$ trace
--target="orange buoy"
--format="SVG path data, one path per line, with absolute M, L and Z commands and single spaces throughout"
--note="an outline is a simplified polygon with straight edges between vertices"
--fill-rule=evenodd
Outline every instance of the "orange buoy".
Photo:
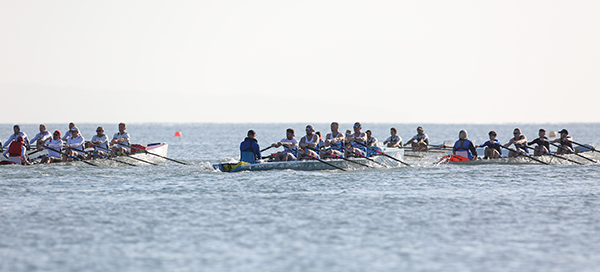
M 179 131 L 175 132 L 175 135 L 173 136 L 177 137 L 181 137 L 181 133 Z

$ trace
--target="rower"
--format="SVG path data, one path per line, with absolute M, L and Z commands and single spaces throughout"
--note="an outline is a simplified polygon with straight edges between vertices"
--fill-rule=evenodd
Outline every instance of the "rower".
M 65 136 L 61 139 L 64 141 L 65 141 L 72 135 L 70 135 L 71 133 L 70 132 L 72 128 L 76 126 L 73 122 L 70 122 L 68 125 L 68 129 L 65 133 Z
M 367 138 L 367 146 L 369 146 L 370 147 L 366 149 L 367 155 L 365 156 L 370 157 L 374 155 L 379 154 L 377 151 L 384 151 L 379 147 L 377 146 L 378 140 L 373 136 L 372 135 L 372 131 L 370 130 L 365 131 Z
M 546 134 L 546 130 L 542 128 L 538 131 L 539 138 L 534 139 L 532 142 L 527 143 L 527 145 L 531 145 L 536 144 L 538 145 L 534 148 L 534 155 L 537 156 L 546 155 L 550 154 L 550 143 L 545 135 Z
M 332 153 L 338 156 L 343 156 L 344 149 L 343 148 L 344 144 L 344 140 L 345 138 L 343 134 L 339 132 L 339 123 L 337 122 L 332 122 L 330 126 L 331 130 L 331 133 L 328 133 L 325 138 L 325 146 L 330 148 L 331 153 Z M 324 154 L 325 158 L 326 154 Z
M 5 143 L 4 142 L 3 148 L 6 148 L 8 145 L 19 137 L 22 137 L 25 145 L 28 149 L 30 144 L 28 137 L 26 133 L 21 131 L 20 128 L 20 127 L 17 123 L 13 128 L 14 132 Z
M 527 137 L 521 134 L 521 130 L 519 128 L 515 128 L 513 132 L 514 137 L 510 139 L 509 143 L 505 144 L 504 147 L 508 147 L 512 144 L 514 144 L 516 152 L 512 150 L 510 150 L 508 157 L 515 157 L 519 155 L 519 154 L 523 154 L 527 155 L 528 154 L 527 143 Z
M 271 145 L 273 147 L 278 147 L 283 146 L 284 150 L 276 153 L 275 157 L 275 161 L 289 161 L 296 160 L 297 156 L 298 146 L 298 141 L 294 137 L 296 132 L 291 128 L 286 129 L 286 137 L 280 141 Z
M 574 153 L 574 150 L 572 144 L 572 137 L 568 136 L 568 131 L 565 129 L 559 130 L 560 136 L 561 137 L 550 142 L 554 143 L 559 142 L 560 145 L 556 153 L 559 155 L 566 154 L 570 154 Z
M 110 144 L 112 146 L 112 150 L 115 152 L 119 152 L 123 154 L 129 154 L 130 152 L 129 148 L 130 144 L 130 135 L 125 131 L 126 129 L 126 124 L 122 122 L 118 124 L 118 132 L 114 134 L 113 138 Z
M 84 138 L 79 132 L 78 128 L 75 126 L 71 128 L 70 133 L 71 134 L 67 139 L 65 147 L 66 149 L 65 154 L 68 156 L 63 156 L 63 162 L 66 162 L 68 160 L 69 156 L 77 157 L 81 159 L 84 159 L 83 148 L 84 150 Z
M 456 155 L 466 158 L 470 160 L 477 160 L 477 155 L 478 157 L 477 151 L 473 143 L 469 140 L 468 139 L 468 135 L 466 130 L 461 130 L 459 133 L 459 140 L 456 141 L 453 148 L 453 154 Z
M 93 154 L 104 157 L 108 156 L 107 151 L 108 153 L 108 138 L 104 131 L 103 127 L 99 126 L 96 130 L 97 134 L 93 136 L 91 140 L 88 144 L 87 147 L 93 147 L 94 151 L 90 152 L 87 159 L 91 159 L 94 155 Z
M 366 150 L 367 148 L 365 146 L 367 141 L 367 137 L 366 134 L 361 132 L 362 126 L 360 122 L 356 122 L 353 126 L 354 133 L 351 134 L 346 136 L 346 142 L 350 145 L 348 149 L 351 152 L 347 152 L 347 158 L 349 156 L 348 155 L 353 156 L 355 156 L 356 152 L 358 152 L 363 155 L 361 156 L 366 156 Z M 363 144 L 358 144 L 361 143 Z
M 497 133 L 493 130 L 488 133 L 489 139 L 489 141 L 487 141 L 483 144 L 475 147 L 485 147 L 484 154 L 485 154 L 483 159 L 492 159 L 501 158 L 502 154 L 500 142 L 496 139 L 497 135 Z
M 417 129 L 417 135 L 413 136 L 409 141 L 404 144 L 404 146 L 411 144 L 412 149 L 415 150 L 427 150 L 427 149 L 429 145 L 429 140 L 428 135 L 424 133 L 424 130 L 420 125 Z
M 306 159 L 308 156 L 313 157 L 320 158 L 318 153 L 312 150 L 313 149 L 317 149 L 319 142 L 319 137 L 315 134 L 314 133 L 315 131 L 313 126 L 309 124 L 305 127 L 306 135 L 302 137 L 299 143 L 299 147 L 303 150 L 303 153 L 299 153 L 298 156 L 299 159 Z
M 240 145 L 240 150 L 241 154 L 240 161 L 251 163 L 256 163 L 261 162 L 262 157 L 260 152 L 260 148 L 258 142 L 255 138 L 256 134 L 254 130 L 250 130 L 247 132 L 247 136 L 244 140 Z
M 47 148 L 48 150 L 48 156 L 43 157 L 41 161 L 41 163 L 46 163 L 59 162 L 63 159 L 61 159 L 61 154 L 60 152 L 63 146 L 63 142 L 61 139 L 61 131 L 57 130 L 53 132 L 53 136 L 51 139 L 47 139 L 46 142 L 43 143 L 42 148 Z
M 52 138 L 52 134 L 49 131 L 48 132 L 45 124 L 41 124 L 40 123 L 39 128 L 40 133 L 36 134 L 36 135 L 32 140 L 31 138 L 30 143 L 33 143 L 37 141 L 36 146 L 39 149 L 43 143 L 47 140 Z
M 325 143 L 323 139 L 322 140 L 322 135 L 320 131 L 316 131 L 315 133 L 319 138 L 319 142 L 317 146 L 317 149 L 321 150 L 322 149 L 325 147 Z
M 18 164 L 24 165 L 29 163 L 27 159 L 26 150 L 24 139 L 22 136 L 18 136 L 14 141 L 10 142 L 10 144 L 9 148 L 5 150 L 3 154 L 8 160 L 8 161 L 13 163 Z
M 396 148 L 402 146 L 402 139 L 401 137 L 397 135 L 397 129 L 394 127 L 393 126 L 390 130 L 390 132 L 391 136 L 386 139 L 383 144 L 386 145 L 387 143 L 387 147 Z

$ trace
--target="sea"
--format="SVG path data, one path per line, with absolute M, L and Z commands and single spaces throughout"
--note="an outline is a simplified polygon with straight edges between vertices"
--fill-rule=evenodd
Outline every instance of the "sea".
M 0 271 L 354 271 L 600 271 L 600 164 L 574 165 L 549 165 L 531 164 L 438 165 L 434 159 L 406 167 L 316 171 L 276 171 L 225 173 L 213 170 L 212 164 L 238 161 L 239 145 L 249 129 L 255 130 L 261 149 L 284 138 L 286 128 L 295 128 L 297 140 L 303 135 L 306 124 L 177 124 L 129 123 L 127 129 L 134 143 L 169 143 L 168 157 L 188 165 L 168 161 L 157 166 L 91 166 L 79 163 L 21 166 L 0 166 Z M 495 130 L 501 143 L 508 142 L 516 126 L 532 141 L 541 127 L 549 132 L 567 129 L 575 141 L 586 144 L 599 142 L 600 123 L 560 124 L 421 124 L 433 145 L 456 140 L 461 129 L 467 129 L 469 138 L 479 145 L 485 141 L 490 130 Z M 363 131 L 369 129 L 380 142 L 388 138 L 390 127 L 396 127 L 404 142 L 416 134 L 417 124 L 399 124 L 363 123 Z M 90 139 L 98 125 L 103 125 L 109 137 L 117 131 L 117 124 L 77 124 L 84 137 Z M 0 140 L 5 141 L 12 132 L 12 124 L 0 124 Z M 38 131 L 38 124 L 23 124 L 20 128 L 32 138 Z M 67 129 L 67 124 L 46 124 L 50 131 Z M 329 123 L 314 123 L 316 130 L 329 132 Z M 353 123 L 342 123 L 340 130 L 350 129 Z M 278 151 L 274 147 L 262 154 Z

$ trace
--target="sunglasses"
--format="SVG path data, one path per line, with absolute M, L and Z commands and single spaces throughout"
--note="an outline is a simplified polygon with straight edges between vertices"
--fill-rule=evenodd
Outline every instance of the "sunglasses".
M 360 128 L 360 126 L 355 125 L 354 128 Z

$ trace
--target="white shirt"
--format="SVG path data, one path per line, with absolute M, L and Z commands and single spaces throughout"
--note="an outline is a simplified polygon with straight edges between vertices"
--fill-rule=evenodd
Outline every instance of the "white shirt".
M 61 156 L 62 155 L 58 152 L 57 151 L 61 151 L 61 150 L 63 146 L 63 141 L 60 139 L 56 140 L 52 139 L 47 139 L 49 140 L 46 140 L 45 144 L 48 148 L 48 156 L 60 158 Z M 56 150 L 56 151 L 50 150 L 52 149 Z
M 52 134 L 48 131 L 43 132 L 45 133 L 38 133 L 34 138 L 30 140 L 30 143 L 32 143 L 36 141 L 37 140 L 42 140 L 40 141 L 44 142 L 48 139 L 52 138 Z
M 402 138 L 398 135 L 397 135 L 393 138 L 393 140 L 391 136 L 386 139 L 386 142 L 389 143 L 400 143 L 402 142 Z
M 127 140 L 121 143 L 128 145 L 129 147 L 130 145 L 130 135 L 126 132 L 125 132 L 122 134 L 121 134 L 118 132 L 114 134 L 113 139 L 114 140 L 118 140 L 122 138 L 126 138 Z M 120 143 L 116 146 L 118 147 L 122 147 L 126 149 L 126 150 L 130 150 L 129 149 L 127 146 L 125 146 Z
M 83 150 L 85 148 L 83 147 L 84 141 L 84 137 L 79 134 L 74 138 L 72 136 L 67 138 L 67 144 L 69 148 L 74 149 L 78 149 L 76 150 L 74 150 L 80 154 L 82 154 L 82 152 L 76 151 L 79 150 Z
M 103 135 L 99 137 L 97 134 L 93 136 L 91 141 L 93 142 L 97 141 L 101 141 L 101 144 L 97 145 L 94 145 L 94 150 L 107 151 L 103 149 L 108 149 L 108 139 L 105 133 Z
M 284 152 L 289 153 L 295 153 L 297 151 L 298 147 L 298 141 L 294 138 L 291 140 L 287 140 L 289 139 L 285 138 L 280 141 L 280 142 L 285 143 L 294 143 L 295 146 L 290 149 L 284 146 Z
M 24 140 L 25 145 L 27 146 L 31 145 L 29 144 L 29 140 L 27 134 L 21 131 L 16 137 L 14 133 L 12 134 L 11 135 L 7 141 L 3 146 L 5 148 L 13 141 L 17 139 L 20 136 L 22 136 Z

